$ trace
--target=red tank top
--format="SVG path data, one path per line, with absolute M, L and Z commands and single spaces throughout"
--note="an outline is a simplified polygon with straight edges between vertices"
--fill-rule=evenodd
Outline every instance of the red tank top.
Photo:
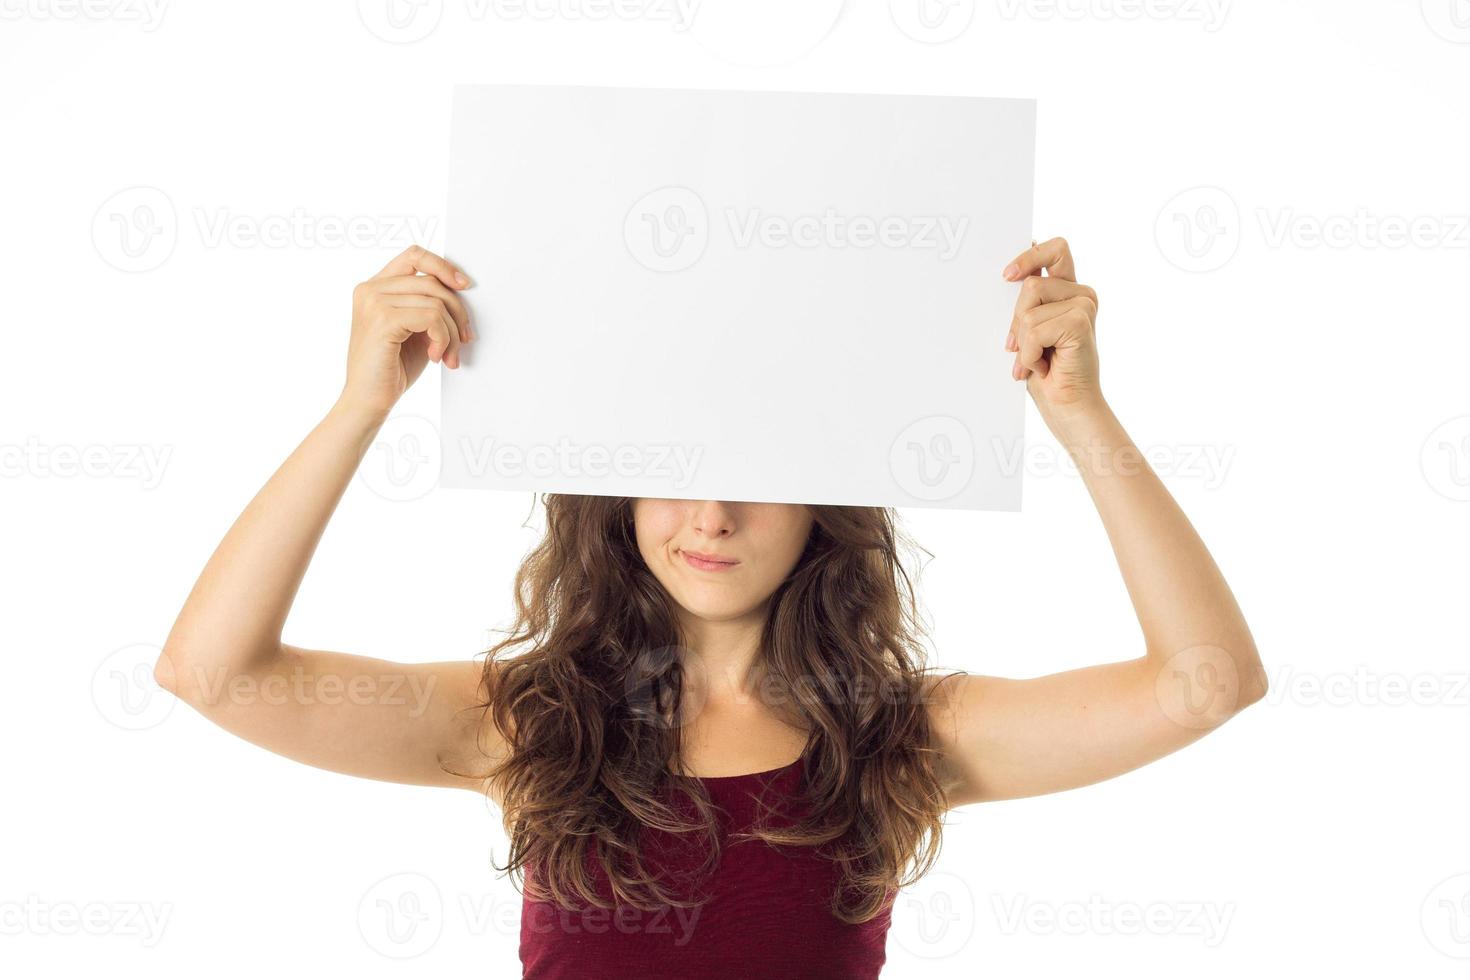
M 700 906 L 645 911 L 630 907 L 568 911 L 548 902 L 524 901 L 519 944 L 524 980 L 867 980 L 877 978 L 884 961 L 891 906 L 865 924 L 849 925 L 832 916 L 828 905 L 839 876 L 837 867 L 810 848 L 774 848 L 759 839 L 727 843 L 729 835 L 749 828 L 762 811 L 756 799 L 778 806 L 797 798 L 804 764 L 800 759 L 782 769 L 738 776 L 701 778 L 717 811 L 722 849 L 718 866 L 701 885 L 709 900 Z M 651 866 L 676 871 L 697 865 L 696 854 L 654 841 L 643 845 Z

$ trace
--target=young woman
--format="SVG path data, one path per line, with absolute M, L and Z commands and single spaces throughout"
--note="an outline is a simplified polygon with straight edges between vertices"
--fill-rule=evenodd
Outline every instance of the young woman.
M 1265 679 L 1248 626 L 1205 547 L 1102 399 L 1094 337 L 1097 294 L 1076 281 L 1068 245 L 1059 238 L 1027 249 L 1002 274 L 1021 286 L 1006 348 L 1053 434 L 1075 457 L 1109 535 L 1144 634 L 1138 658 L 1026 680 L 929 672 L 922 661 L 913 596 L 892 514 L 885 509 L 547 495 L 547 532 L 517 573 L 517 623 L 483 661 L 401 664 L 284 644 L 281 629 L 323 529 L 390 408 L 431 360 L 454 369 L 475 332 L 458 292 L 471 284 L 460 268 L 415 246 L 355 290 L 346 382 L 338 401 L 241 514 L 201 574 L 167 641 L 156 672 L 159 682 L 235 735 L 311 765 L 365 777 L 486 792 L 501 807 L 512 847 L 507 864 L 525 887 L 520 952 L 527 978 L 865 978 L 879 975 L 893 894 L 931 864 L 948 807 L 1060 791 L 1127 772 L 1186 745 L 1264 695 Z M 302 679 L 342 689 L 390 675 L 430 697 L 408 708 L 401 698 L 229 698 L 232 680 L 289 690 Z

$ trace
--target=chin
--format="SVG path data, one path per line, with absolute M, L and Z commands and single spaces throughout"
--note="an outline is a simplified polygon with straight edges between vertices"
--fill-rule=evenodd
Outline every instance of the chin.
M 685 612 L 701 620 L 709 622 L 725 622 L 747 618 L 761 607 L 762 602 L 748 597 L 739 597 L 727 595 L 693 594 L 687 593 L 674 595 L 675 600 Z

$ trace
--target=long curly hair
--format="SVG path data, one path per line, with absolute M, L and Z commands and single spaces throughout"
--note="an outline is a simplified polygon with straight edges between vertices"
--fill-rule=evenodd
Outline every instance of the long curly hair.
M 644 562 L 637 546 L 630 498 L 544 494 L 546 533 L 517 570 L 515 620 L 505 639 L 485 651 L 482 710 L 505 741 L 506 753 L 486 783 L 501 805 L 511 851 L 504 865 L 530 897 L 570 908 L 627 905 L 643 909 L 694 904 L 641 860 L 638 837 L 645 828 L 704 837 L 704 872 L 716 866 L 719 847 L 712 804 L 699 780 L 680 776 L 681 640 L 675 603 Z M 783 715 L 808 732 L 803 783 L 804 817 L 778 825 L 759 824 L 749 835 L 779 846 L 815 847 L 841 867 L 830 911 L 845 923 L 865 922 L 884 910 L 896 889 L 921 877 L 937 857 L 945 795 L 929 733 L 922 625 L 911 575 L 901 553 L 913 547 L 887 508 L 812 506 L 813 531 L 794 569 L 771 596 L 760 652 L 764 692 L 777 692 Z M 595 862 L 613 895 L 605 895 L 590 872 Z M 693 805 L 678 808 L 670 793 Z

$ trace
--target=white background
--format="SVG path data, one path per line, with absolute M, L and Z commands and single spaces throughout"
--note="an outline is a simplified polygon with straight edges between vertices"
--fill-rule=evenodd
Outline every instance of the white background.
M 1234 585 L 1271 671 L 1269 699 L 1196 746 L 1114 782 L 1049 798 L 976 807 L 952 819 L 939 872 L 899 906 L 886 977 L 1239 976 L 1246 971 L 1462 976 L 1470 953 L 1465 566 L 1470 490 L 1465 160 L 1470 159 L 1470 8 L 1444 0 L 1277 2 L 1216 6 L 1159 0 L 1133 18 L 1125 0 L 959 2 L 927 29 L 908 1 L 835 4 L 708 0 L 693 31 L 653 19 L 530 18 L 444 0 L 407 23 L 412 42 L 384 27 L 383 4 L 169 4 L 154 21 L 119 0 L 78 11 L 55 0 L 4 0 L 0 32 L 5 368 L 0 397 L 4 794 L 0 856 L 0 962 L 14 975 L 305 976 L 516 975 L 515 891 L 488 866 L 505 852 L 494 814 L 471 794 L 373 784 L 292 764 L 222 733 L 141 681 L 198 571 L 243 504 L 329 405 L 340 385 L 351 288 L 414 237 L 439 246 L 452 82 L 527 82 L 992 95 L 1039 98 L 1037 230 L 1071 239 L 1082 279 L 1100 290 L 1105 392 L 1137 441 L 1148 447 Z M 533 538 L 529 495 L 435 491 L 421 416 L 437 414 L 437 377 L 412 390 L 326 534 L 288 626 L 287 640 L 413 661 L 473 655 L 506 619 L 512 570 Z M 935 555 L 923 578 L 939 664 L 1020 677 L 1138 654 L 1141 642 L 1100 526 L 1076 477 L 1046 472 L 1052 444 L 1031 412 L 1035 451 L 1022 515 L 911 512 L 908 527 Z M 415 897 L 424 913 L 413 932 L 386 933 L 379 902 L 411 912 Z M 362 241 L 337 245 L 320 233 L 361 216 Z M 1154 932 L 1119 927 L 1131 912 L 1148 913 Z M 1418 241 L 1393 241 L 1394 225 L 1417 221 Z

